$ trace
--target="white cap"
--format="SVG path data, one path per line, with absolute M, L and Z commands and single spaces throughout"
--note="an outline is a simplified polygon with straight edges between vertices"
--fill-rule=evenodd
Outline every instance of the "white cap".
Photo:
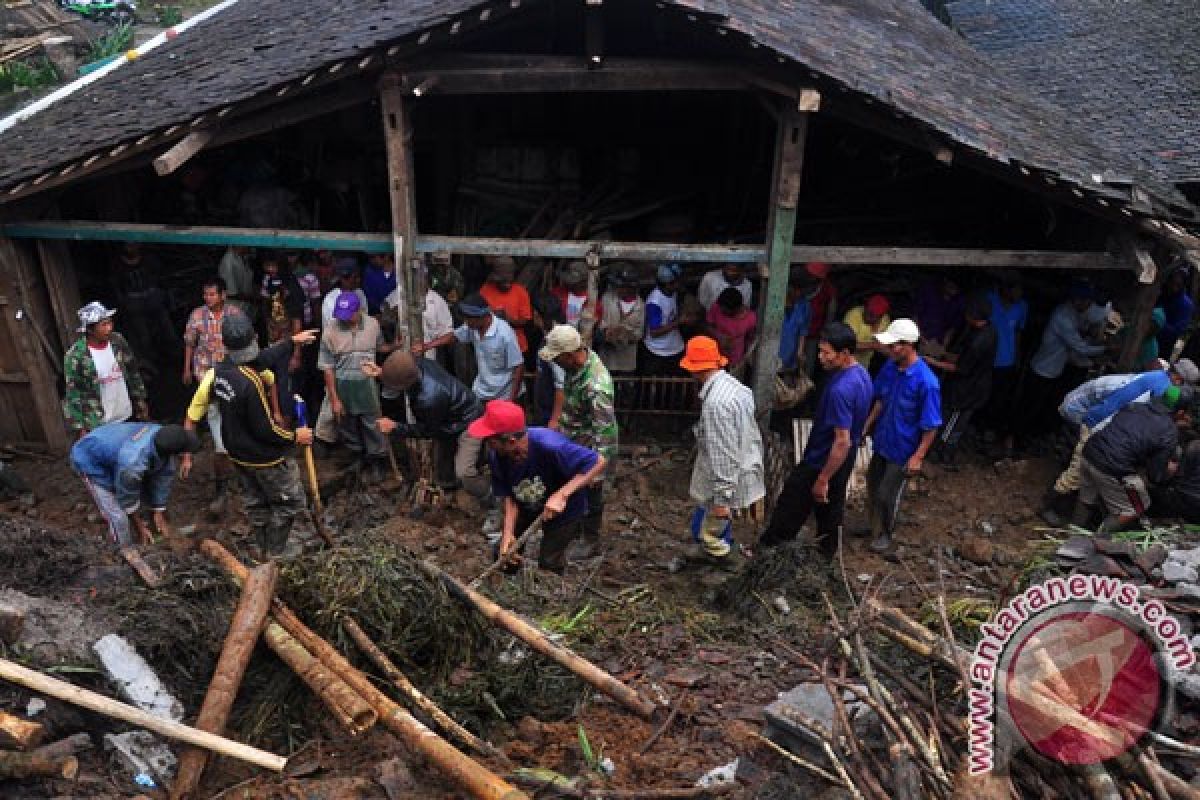
M 539 351 L 539 357 L 546 361 L 553 361 L 557 356 L 578 351 L 584 346 L 579 332 L 573 327 L 565 324 L 560 324 L 554 326 L 546 335 L 543 348 Z
M 920 337 L 918 326 L 913 320 L 905 318 L 900 318 L 893 321 L 885 331 L 874 335 L 875 340 L 882 344 L 889 345 L 899 342 L 917 343 Z

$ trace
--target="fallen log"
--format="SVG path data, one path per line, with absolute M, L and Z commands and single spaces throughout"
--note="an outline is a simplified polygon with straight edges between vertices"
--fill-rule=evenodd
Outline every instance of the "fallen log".
M 196 746 L 280 773 L 286 765 L 287 759 L 183 724 L 149 714 L 137 708 L 27 668 L 4 659 L 0 659 L 0 678 L 55 698 L 131 724 L 172 739 Z
M 32 751 L 32 754 L 47 758 L 62 758 L 68 756 L 73 756 L 92 749 L 94 745 L 90 735 L 86 733 L 77 733 L 58 741 L 41 746 Z
M 0 779 L 19 779 L 45 777 L 63 778 L 73 780 L 79 772 L 79 760 L 73 756 L 57 757 L 47 757 L 31 753 L 0 752 Z
M 342 725 L 353 734 L 358 735 L 368 730 L 376 724 L 378 716 L 372 705 L 353 689 L 319 658 L 276 622 L 267 622 L 262 636 L 268 646 L 309 688 L 335 716 Z M 201 551 L 228 570 L 227 561 L 232 561 L 242 572 L 236 581 L 241 586 L 250 572 L 218 543 L 212 540 L 206 540 L 200 544 Z
M 353 618 L 343 617 L 341 623 L 343 628 L 359 648 L 411 703 L 427 715 L 443 732 L 451 735 L 463 744 L 480 754 L 490 756 L 507 763 L 507 757 L 492 744 L 479 738 L 464 728 L 421 692 L 378 646 L 368 636 Z
M 330 644 L 310 629 L 279 599 L 275 598 L 272 604 L 272 615 L 278 624 L 333 671 L 376 710 L 382 723 L 408 745 L 428 759 L 430 763 L 478 800 L 529 800 L 527 795 L 467 756 L 437 735 L 381 691 Z M 245 580 L 249 570 L 218 543 L 208 540 L 202 546 L 203 551 L 211 558 L 240 586 Z
M 881 624 L 876 625 L 876 630 L 916 653 L 925 657 L 934 659 L 943 665 L 959 674 L 968 673 L 971 662 L 971 654 L 959 645 L 936 634 L 927 627 L 912 619 L 898 609 L 881 605 L 875 599 L 867 599 L 865 604 L 869 612 L 874 614 Z
M 441 581 L 451 595 L 473 608 L 491 622 L 505 629 L 540 653 L 566 668 L 603 693 L 616 700 L 630 710 L 645 718 L 651 717 L 656 709 L 656 705 L 590 662 L 571 651 L 553 642 L 542 632 L 517 615 L 507 610 L 453 578 L 431 562 L 423 560 L 422 565 L 428 574 Z
M 43 725 L 0 710 L 0 747 L 24 751 L 39 746 L 46 732 Z
M 220 735 L 223 731 L 255 646 L 266 624 L 279 573 L 278 563 L 270 562 L 258 567 L 249 573 L 238 605 L 232 617 L 229 629 L 212 679 L 195 723 L 198 729 Z M 207 761 L 207 752 L 197 748 L 190 748 L 181 753 L 176 779 L 170 791 L 171 800 L 179 800 L 190 797 L 198 785 Z

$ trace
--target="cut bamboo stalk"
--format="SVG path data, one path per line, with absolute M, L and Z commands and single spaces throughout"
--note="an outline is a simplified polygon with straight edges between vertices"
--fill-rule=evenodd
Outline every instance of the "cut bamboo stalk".
M 507 757 L 490 743 L 477 737 L 458 723 L 419 690 L 382 650 L 372 641 L 354 619 L 344 616 L 341 621 L 342 627 L 359 648 L 414 706 L 426 714 L 439 728 L 479 754 L 493 757 L 507 763 Z
M 47 757 L 32 753 L 0 752 L 0 778 L 21 779 L 43 777 L 63 778 L 73 780 L 79 772 L 79 762 L 74 756 L 56 757 Z
M 489 599 L 459 582 L 431 562 L 423 560 L 422 565 L 428 574 L 442 581 L 451 595 L 475 609 L 491 622 L 505 629 L 540 653 L 566 668 L 603 693 L 616 700 L 630 710 L 645 718 L 652 717 L 657 705 L 640 695 L 633 689 L 570 650 L 553 642 L 542 632 L 517 615 L 503 608 Z
M 68 756 L 73 756 L 92 749 L 94 745 L 90 735 L 86 733 L 78 733 L 57 741 L 41 746 L 31 752 L 32 754 L 48 758 L 60 758 Z
M 351 734 L 358 735 L 372 728 L 379 719 L 371 704 L 364 699 L 319 658 L 276 622 L 268 622 L 262 636 L 268 646 L 309 688 L 325 705 Z M 200 550 L 224 567 L 229 560 L 242 571 L 236 582 L 242 586 L 250 572 L 218 543 L 212 540 L 206 540 L 200 544 Z
M 131 724 L 171 739 L 197 746 L 280 773 L 286 765 L 287 759 L 165 718 L 154 716 L 137 708 L 27 668 L 4 659 L 0 659 L 0 678 L 55 698 Z
M 289 608 L 277 598 L 272 603 L 272 615 L 277 623 L 332 670 L 375 709 L 382 723 L 412 748 L 427 758 L 429 762 L 478 800 L 530 800 L 527 795 L 467 756 L 440 737 L 374 686 L 369 679 L 327 642 L 306 626 Z M 239 586 L 246 578 L 249 570 L 218 543 L 208 540 L 201 546 L 203 551 L 219 565 Z
M 216 668 L 195 724 L 198 729 L 219 735 L 223 733 L 230 712 L 256 644 L 266 624 L 280 569 L 275 561 L 258 567 L 249 573 L 244 589 L 231 621 Z M 171 800 L 179 800 L 190 797 L 198 785 L 207 761 L 207 752 L 197 748 L 190 748 L 181 753 L 176 779 L 170 791 Z
M 38 746 L 41 742 L 45 733 L 44 727 L 39 723 L 21 718 L 8 712 L 0 711 L 0 746 L 10 749 L 25 751 Z

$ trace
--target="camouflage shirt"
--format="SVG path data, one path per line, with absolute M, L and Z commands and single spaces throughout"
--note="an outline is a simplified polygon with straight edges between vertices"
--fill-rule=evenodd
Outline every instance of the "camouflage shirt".
M 89 432 L 103 423 L 104 412 L 95 364 L 88 350 L 86 336 L 81 336 L 68 350 L 64 357 L 65 394 L 62 405 L 64 415 L 68 428 L 73 432 Z M 122 335 L 113 332 L 110 339 L 110 344 L 119 363 L 133 404 L 146 399 L 146 391 L 131 348 Z
M 583 367 L 574 373 L 567 373 L 563 389 L 564 399 L 560 422 L 561 432 L 575 443 L 596 450 L 610 462 L 616 457 L 618 444 L 618 427 L 615 413 L 614 384 L 609 372 L 595 351 L 589 351 L 588 358 Z

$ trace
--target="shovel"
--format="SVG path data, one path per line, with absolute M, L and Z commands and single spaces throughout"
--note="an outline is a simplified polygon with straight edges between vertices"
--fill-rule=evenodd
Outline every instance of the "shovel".
M 306 470 L 313 502 L 313 520 L 319 536 L 330 547 L 336 546 L 325 526 L 323 508 L 311 444 L 303 446 Z M 295 416 L 300 427 L 308 427 L 306 416 L 306 403 L 298 393 L 292 397 L 294 401 Z

